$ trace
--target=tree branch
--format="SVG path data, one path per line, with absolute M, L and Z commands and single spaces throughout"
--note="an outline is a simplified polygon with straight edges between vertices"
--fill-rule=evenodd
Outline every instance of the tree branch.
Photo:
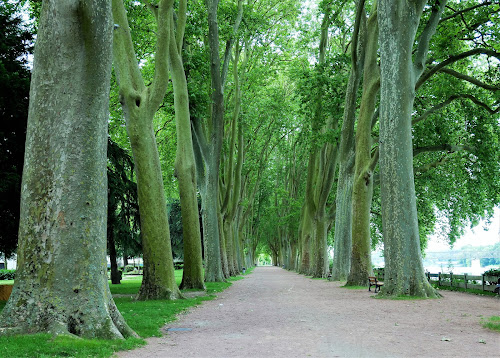
M 465 13 L 473 10 L 480 7 L 492 5 L 493 3 L 492 1 L 488 1 L 462 10 L 456 11 L 452 14 L 448 16 L 441 19 L 440 22 L 440 23 L 446 21 L 455 17 L 461 15 Z
M 243 0 L 238 0 L 238 12 L 235 21 L 233 25 L 233 32 L 228 40 L 227 39 L 225 52 L 223 60 L 223 65 L 221 76 L 222 87 L 224 88 L 225 83 L 228 71 L 232 48 L 240 25 L 242 20 L 243 12 Z
M 462 99 L 463 98 L 471 100 L 472 102 L 488 111 L 490 114 L 494 114 L 500 111 L 500 106 L 495 110 L 489 107 L 486 103 L 482 102 L 475 97 L 471 95 L 467 94 L 460 94 L 456 95 L 452 95 L 446 100 L 436 105 L 422 114 L 422 115 L 412 121 L 412 126 L 428 118 L 432 114 L 443 108 L 448 105 L 454 101 L 458 99 Z
M 464 145 L 442 144 L 440 145 L 421 147 L 415 148 L 413 151 L 413 158 L 422 153 L 430 152 L 434 152 L 445 151 L 448 153 L 452 153 L 460 151 L 468 151 L 472 153 L 476 152 L 474 147 Z
M 168 17 L 173 6 L 173 0 L 161 0 L 158 5 L 157 10 L 157 19 L 158 24 L 156 44 L 154 77 L 150 88 L 149 97 L 149 104 L 152 111 L 157 111 L 163 101 L 168 85 L 168 52 L 170 40 L 170 28 L 168 25 Z
M 484 48 L 475 48 L 477 49 L 470 50 L 450 57 L 446 60 L 429 69 L 429 70 L 421 75 L 415 86 L 415 91 L 426 81 L 437 72 L 443 68 L 453 63 L 465 58 L 478 54 L 484 54 L 491 57 L 494 57 L 500 60 L 500 54 L 495 51 Z
M 142 92 L 145 88 L 143 79 L 138 64 L 131 36 L 129 25 L 125 8 L 122 0 L 112 0 L 112 9 L 115 26 L 113 34 L 113 60 L 118 82 L 119 82 L 121 95 L 126 97 Z
M 447 68 L 443 68 L 439 71 L 446 73 L 455 77 L 466 81 L 479 87 L 483 88 L 487 90 L 494 91 L 500 90 L 500 87 L 496 87 L 482 82 L 472 77 Z
M 179 55 L 183 54 L 182 53 L 182 47 L 184 39 L 184 34 L 186 25 L 187 17 L 187 1 L 185 0 L 180 0 L 179 2 L 179 6 L 177 14 L 176 40 L 177 47 Z
M 415 57 L 414 65 L 414 69 L 415 79 L 419 78 L 423 72 L 425 68 L 426 60 L 429 48 L 430 39 L 431 39 L 435 32 L 441 16 L 443 12 L 447 2 L 447 0 L 440 0 L 437 5 L 432 7 L 432 13 L 423 31 L 418 40 L 418 45 Z
M 445 156 L 439 160 L 427 164 L 419 167 L 414 168 L 414 172 L 416 176 L 420 175 L 430 170 L 446 163 L 448 159 L 449 158 Z

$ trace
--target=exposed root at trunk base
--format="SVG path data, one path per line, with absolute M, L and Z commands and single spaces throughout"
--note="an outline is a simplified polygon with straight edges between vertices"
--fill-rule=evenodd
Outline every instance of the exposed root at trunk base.
M 394 299 L 408 297 L 406 298 L 424 299 L 428 299 L 439 298 L 443 296 L 433 288 L 427 281 L 416 287 L 412 287 L 412 289 L 405 289 L 404 287 L 397 285 L 391 285 L 387 284 L 381 288 L 378 297 L 383 298 Z
M 56 299 L 55 297 L 39 297 L 35 301 L 33 298 L 27 299 L 31 294 L 24 291 L 18 291 L 11 297 L 0 316 L 1 327 L 0 328 L 0 336 L 23 334 L 48 333 L 55 336 L 64 335 L 83 338 L 120 339 L 138 336 L 127 324 L 116 307 L 113 300 L 109 298 L 102 297 L 103 301 L 98 302 L 89 300 Z

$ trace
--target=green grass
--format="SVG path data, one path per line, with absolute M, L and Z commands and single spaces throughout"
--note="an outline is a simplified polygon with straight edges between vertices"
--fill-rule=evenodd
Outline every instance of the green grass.
M 0 337 L 0 356 L 5 357 L 31 357 L 35 358 L 56 357 L 109 357 L 116 351 L 121 350 L 132 349 L 138 346 L 146 344 L 144 340 L 135 338 L 130 338 L 126 340 L 97 340 L 99 339 L 88 340 L 66 336 L 60 336 L 55 338 L 48 334 L 37 334 L 35 335 L 27 335 Z
M 498 296 L 498 294 L 490 291 L 485 291 L 478 289 L 467 289 L 459 287 L 443 286 L 439 286 L 436 281 L 436 283 L 432 282 L 431 284 L 437 291 L 442 290 L 459 292 L 463 292 L 471 294 L 489 296 Z
M 145 344 L 144 339 L 130 338 L 123 340 L 91 340 L 62 336 L 54 338 L 53 336 L 45 334 L 0 337 L 0 357 L 24 357 L 37 358 L 60 357 L 109 357 L 115 352 L 121 350 L 128 350 Z M 215 293 L 223 291 L 230 286 L 232 281 L 243 279 L 242 275 L 230 278 L 228 282 L 206 283 L 206 296 L 172 301 L 165 300 L 149 301 L 137 301 L 132 297 L 115 297 L 114 300 L 118 308 L 129 325 L 138 335 L 144 338 L 161 336 L 161 328 L 167 323 L 175 320 L 177 315 L 189 308 L 216 297 Z M 120 285 L 109 285 L 113 295 L 137 295 L 143 276 L 125 276 Z M 176 270 L 176 282 L 180 284 L 182 277 L 182 270 Z M 0 301 L 0 312 L 7 302 Z M 250 274 L 253 270 L 248 270 L 245 275 Z
M 12 285 L 14 284 L 14 280 L 0 280 L 0 285 Z
M 369 287 L 363 286 L 350 286 L 345 285 L 341 286 L 342 288 L 354 290 L 365 290 Z
M 496 331 L 500 332 L 500 316 L 492 316 L 487 319 L 482 318 L 481 322 L 483 326 L 483 327 Z

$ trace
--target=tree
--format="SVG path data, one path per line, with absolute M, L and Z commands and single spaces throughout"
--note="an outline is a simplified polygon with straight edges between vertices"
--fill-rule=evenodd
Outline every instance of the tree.
M 436 2 L 432 15 L 419 38 L 415 61 L 412 60 L 413 46 L 421 15 L 426 1 L 422 0 L 406 1 L 394 1 L 380 0 L 379 4 L 378 19 L 380 32 L 381 80 L 380 123 L 380 156 L 381 190 L 385 265 L 385 283 L 382 293 L 388 295 L 408 295 L 428 297 L 435 297 L 436 293 L 426 279 L 421 257 L 414 184 L 412 139 L 411 134 L 411 116 L 413 108 L 416 81 L 423 71 L 428 49 L 428 43 L 435 30 L 446 1 Z
M 352 238 L 351 263 L 347 281 L 347 285 L 366 285 L 367 277 L 372 276 L 371 257 L 370 225 L 370 211 L 373 193 L 373 173 L 378 161 L 378 149 L 374 149 L 376 154 L 372 155 L 372 144 L 371 131 L 380 83 L 377 52 L 378 43 L 377 2 L 373 2 L 370 16 L 366 22 L 366 38 L 363 81 L 363 90 L 355 137 L 355 154 L 354 173 L 352 187 Z
M 168 22 L 173 1 L 161 0 L 157 6 L 150 6 L 157 21 L 157 35 L 154 78 L 150 86 L 146 86 L 136 58 L 123 0 L 113 0 L 112 4 L 114 21 L 116 25 L 113 42 L 114 65 L 120 89 L 120 99 L 125 117 L 133 154 L 137 179 L 144 266 L 144 275 L 139 294 L 139 299 L 175 299 L 181 296 L 175 280 L 168 221 L 167 206 L 164 192 L 161 168 L 153 123 L 154 115 L 162 103 L 168 84 L 168 56 L 170 36 Z
M 210 108 L 211 118 L 204 128 L 198 119 L 193 122 L 193 142 L 196 160 L 199 190 L 202 200 L 202 208 L 206 262 L 205 281 L 209 282 L 224 281 L 221 260 L 221 233 L 222 228 L 219 224 L 219 209 L 218 211 L 220 161 L 224 131 L 224 85 L 226 80 L 231 52 L 234 44 L 234 37 L 238 30 L 243 16 L 243 1 L 239 0 L 237 6 L 238 10 L 234 22 L 233 29 L 229 36 L 222 63 L 222 68 L 219 50 L 219 29 L 217 15 L 219 0 L 206 0 L 208 27 L 208 42 L 210 62 L 211 86 L 211 104 Z
M 347 85 L 345 99 L 343 118 L 339 149 L 339 169 L 337 190 L 336 197 L 336 210 L 334 244 L 334 258 L 332 272 L 332 280 L 346 280 L 349 273 L 351 264 L 352 238 L 352 192 L 354 171 L 355 149 L 355 141 L 354 132 L 356 116 L 356 110 L 358 91 L 363 69 L 365 45 L 364 39 L 365 4 L 365 0 L 359 0 L 356 5 L 354 28 L 350 47 L 351 57 L 351 68 Z
M 22 19 L 16 15 L 16 6 L 7 2 L 0 2 L 0 9 L 0 55 L 0 81 L 2 85 L 0 89 L 0 114 L 2 119 L 0 124 L 0 224 L 2 228 L 0 235 L 0 250 L 6 257 L 10 257 L 16 249 L 19 224 L 20 196 L 25 137 L 28 111 L 30 72 L 26 65 L 26 55 L 31 51 L 30 46 L 32 35 L 29 29 L 22 28 Z
M 107 170 L 108 182 L 108 225 L 107 229 L 108 247 L 108 252 L 110 257 L 111 273 L 111 280 L 113 284 L 119 284 L 121 279 L 121 275 L 118 270 L 117 259 L 118 249 L 120 249 L 125 258 L 131 251 L 135 252 L 140 251 L 140 222 L 137 195 L 137 186 L 133 180 L 133 161 L 128 152 L 119 146 L 108 137 L 108 166 Z
M 168 53 L 173 85 L 177 135 L 177 151 L 175 165 L 176 175 L 178 179 L 182 214 L 184 250 L 184 266 L 182 282 L 180 287 L 184 289 L 205 289 L 203 275 L 201 237 L 198 210 L 196 176 L 196 170 L 191 129 L 187 82 L 181 55 L 185 31 L 187 6 L 186 1 L 180 0 L 175 23 L 174 18 L 173 3 L 170 8 L 168 18 L 169 44 Z
M 46 332 L 54 334 L 71 334 L 91 338 L 120 338 L 135 334 L 125 322 L 115 306 L 108 287 L 106 272 L 106 154 L 108 107 L 112 52 L 112 23 L 110 3 L 105 1 L 43 1 L 34 58 L 21 201 L 17 276 L 12 294 L 1 315 L 3 333 L 23 333 Z

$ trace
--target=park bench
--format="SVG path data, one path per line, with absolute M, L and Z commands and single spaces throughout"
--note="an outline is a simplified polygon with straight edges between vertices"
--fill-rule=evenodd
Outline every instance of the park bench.
M 369 279 L 369 291 L 371 291 L 371 287 L 374 286 L 375 286 L 375 293 L 377 293 L 377 288 L 379 292 L 380 291 L 380 287 L 383 286 L 384 283 L 380 281 L 378 281 L 376 277 L 372 276 L 367 278 Z

